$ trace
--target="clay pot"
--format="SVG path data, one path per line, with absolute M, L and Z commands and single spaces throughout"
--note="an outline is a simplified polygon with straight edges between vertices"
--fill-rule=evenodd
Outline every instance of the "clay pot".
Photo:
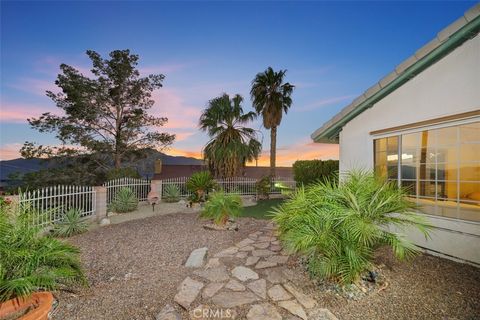
M 22 310 L 25 310 L 29 308 L 34 308 L 29 311 L 18 318 L 18 320 L 48 320 L 48 314 L 52 308 L 53 300 L 53 295 L 49 292 L 37 292 L 26 298 L 17 298 L 11 299 L 5 302 L 0 304 L 0 316 L 1 318 L 9 316 L 17 313 L 22 314 Z

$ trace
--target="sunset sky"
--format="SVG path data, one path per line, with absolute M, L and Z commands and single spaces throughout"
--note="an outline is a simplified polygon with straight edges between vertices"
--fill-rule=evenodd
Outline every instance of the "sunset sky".
M 109 1 L 105 2 L 49 2 L 1 1 L 1 69 L 0 160 L 18 158 L 18 151 L 25 140 L 46 144 L 59 144 L 52 135 L 42 134 L 30 129 L 26 119 L 57 108 L 45 94 L 45 90 L 57 91 L 54 82 L 61 63 L 69 64 L 88 74 L 91 67 L 84 51 L 91 49 L 105 55 L 116 49 L 129 49 L 140 56 L 141 74 L 162 73 L 166 76 L 163 88 L 155 92 L 155 106 L 152 112 L 170 118 L 165 130 L 178 137 L 172 147 L 164 152 L 169 154 L 199 157 L 208 137 L 197 129 L 198 119 L 208 100 L 224 92 L 231 94 L 239 93 L 245 98 L 244 110 L 251 110 L 249 88 L 254 75 L 269 67 L 288 70 L 286 80 L 296 85 L 292 108 L 279 127 L 277 165 L 291 165 L 296 159 L 338 159 L 338 146 L 311 143 L 310 134 L 362 92 L 388 73 L 397 65 L 434 37 L 436 33 L 462 15 L 474 2 L 202 2 Z M 269 132 L 262 129 L 263 155 L 259 164 L 268 164 Z M 255 121 L 251 127 L 261 129 L 261 121 Z

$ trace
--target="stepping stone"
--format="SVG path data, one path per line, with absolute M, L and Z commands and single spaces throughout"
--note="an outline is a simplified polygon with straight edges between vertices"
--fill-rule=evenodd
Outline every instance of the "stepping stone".
M 278 245 L 272 245 L 270 248 L 271 251 L 273 251 L 277 252 L 282 250 L 282 246 Z
M 212 303 L 220 307 L 226 308 L 230 308 L 252 303 L 258 301 L 259 299 L 255 294 L 249 291 L 242 292 L 221 292 L 215 295 L 212 299 Z
M 196 307 L 191 309 L 189 313 L 189 317 L 183 319 L 198 320 L 218 320 L 220 319 L 225 320 L 229 320 L 238 319 L 238 312 L 234 309 L 221 309 L 217 306 L 206 304 L 201 304 Z
M 280 245 L 281 244 L 280 240 L 274 240 L 276 241 L 272 241 L 271 244 L 274 245 Z
M 276 241 L 277 239 L 271 236 L 261 236 L 256 239 L 260 242 L 267 242 Z
M 247 284 L 247 287 L 253 292 L 263 299 L 266 299 L 267 297 L 266 284 L 266 280 L 264 279 L 260 279 Z
M 261 261 L 256 264 L 255 269 L 261 269 L 275 267 L 277 266 L 277 263 L 275 262 L 265 261 Z
M 182 318 L 181 316 L 171 305 L 167 304 L 160 312 L 160 313 L 155 316 L 155 320 L 182 320 Z
M 219 259 L 220 258 L 210 258 L 205 266 L 206 269 L 214 268 L 216 267 L 220 267 L 222 265 Z
M 274 284 L 282 283 L 286 282 L 286 280 L 282 271 L 282 268 L 269 268 L 271 269 L 266 269 L 265 271 L 267 278 L 268 281 Z
M 255 241 L 251 239 L 247 238 L 237 243 L 236 246 L 240 248 L 253 244 Z
M 280 264 L 284 264 L 288 261 L 289 257 L 288 256 L 284 256 L 274 255 L 275 256 L 270 256 L 265 258 L 266 261 L 268 262 L 272 262 Z
M 247 320 L 282 320 L 281 316 L 278 312 L 273 305 L 266 303 L 265 304 L 261 304 L 253 305 L 250 309 L 247 315 Z
M 252 251 L 252 255 L 254 256 L 263 257 L 274 255 L 275 255 L 275 253 L 269 250 L 265 249 L 258 249 L 260 250 L 256 250 Z
M 260 257 L 248 257 L 246 262 L 245 265 L 248 266 L 253 265 L 257 263 L 259 261 Z
M 246 287 L 238 281 L 234 279 L 231 279 L 225 286 L 225 288 L 229 289 L 233 291 L 245 291 L 246 289 Z
M 225 266 L 221 265 L 223 266 L 208 269 L 200 270 L 195 270 L 193 273 L 198 276 L 206 279 L 212 282 L 221 282 L 229 280 L 229 276 Z
M 192 268 L 197 268 L 202 267 L 205 261 L 208 250 L 207 246 L 202 248 L 199 248 L 192 251 L 190 255 L 185 264 L 185 267 Z
M 232 275 L 241 281 L 255 280 L 259 278 L 258 274 L 252 270 L 246 267 L 242 266 L 236 266 L 232 271 Z
M 309 314 L 309 319 L 312 320 L 338 320 L 338 318 L 326 308 L 319 308 L 312 310 Z
M 230 247 L 226 249 L 221 251 L 213 256 L 216 257 L 226 257 L 235 255 L 238 251 L 238 247 Z
M 244 252 L 251 251 L 255 249 L 253 246 L 248 245 L 248 246 L 243 247 L 239 249 L 239 251 Z
M 304 320 L 307 320 L 307 316 L 304 310 L 300 304 L 293 300 L 289 301 L 282 301 L 278 302 L 279 306 L 285 309 L 292 314 L 299 317 Z
M 281 285 L 277 284 L 278 285 L 275 285 L 268 290 L 268 296 L 274 301 L 288 300 L 292 298 L 292 297 Z
M 266 249 L 271 245 L 267 242 L 262 242 L 258 243 L 254 243 L 253 245 L 255 248 L 262 249 Z
M 309 296 L 298 290 L 292 285 L 288 283 L 286 283 L 285 285 L 284 283 L 284 288 L 293 295 L 296 299 L 304 308 L 309 309 L 314 308 L 317 304 L 317 303 L 314 299 Z
M 210 298 L 214 296 L 224 285 L 224 283 L 220 283 L 212 282 L 205 286 L 205 287 L 202 293 L 202 298 Z
M 248 255 L 248 253 L 246 252 L 238 252 L 235 257 L 238 258 L 243 259 L 247 257 Z
M 177 293 L 174 298 L 175 303 L 176 302 L 185 309 L 188 309 L 190 305 L 196 298 L 204 285 L 203 283 L 192 279 L 187 276 L 181 284 Z

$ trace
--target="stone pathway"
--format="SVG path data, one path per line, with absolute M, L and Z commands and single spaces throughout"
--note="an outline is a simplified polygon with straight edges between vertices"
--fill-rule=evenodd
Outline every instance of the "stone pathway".
M 334 320 L 338 319 L 327 309 L 321 308 L 313 298 L 305 294 L 291 282 L 292 276 L 288 269 L 285 265 L 290 257 L 283 251 L 279 241 L 275 235 L 275 229 L 272 223 L 260 230 L 253 233 L 235 245 L 219 252 L 209 259 L 203 267 L 196 269 L 191 277 L 187 277 L 181 284 L 174 301 L 188 311 L 191 319 L 208 319 L 213 317 L 207 312 L 224 312 L 223 316 L 214 319 L 228 319 L 269 320 L 292 319 L 315 320 Z M 178 319 L 178 313 L 170 306 L 157 316 L 157 320 Z

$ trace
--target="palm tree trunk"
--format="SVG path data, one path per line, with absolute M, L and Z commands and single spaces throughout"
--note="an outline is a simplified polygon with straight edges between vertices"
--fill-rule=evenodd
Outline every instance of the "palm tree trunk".
M 276 173 L 276 143 L 277 131 L 277 127 L 272 125 L 271 130 L 271 137 L 270 156 L 270 175 L 272 178 L 275 177 Z

